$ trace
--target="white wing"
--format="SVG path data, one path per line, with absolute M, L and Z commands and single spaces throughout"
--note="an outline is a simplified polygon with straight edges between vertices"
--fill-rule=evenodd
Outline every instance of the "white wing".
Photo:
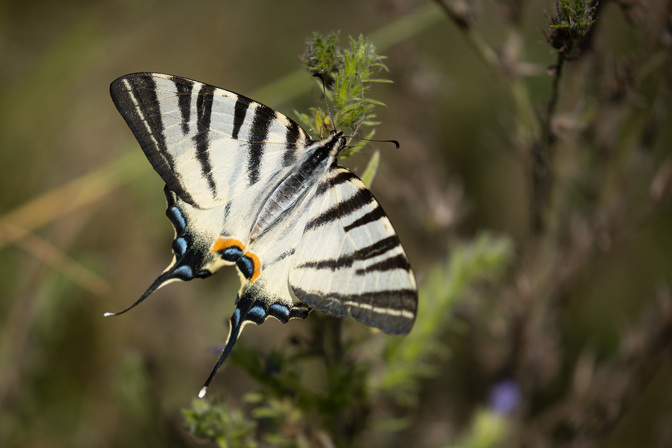
M 400 242 L 389 220 L 379 204 L 367 188 L 354 174 L 342 167 L 336 167 L 329 171 L 328 177 L 318 189 L 316 197 L 309 212 L 310 217 L 293 259 L 293 266 L 289 274 L 289 283 L 296 297 L 309 306 L 334 316 L 344 317 L 349 315 L 359 321 L 393 334 L 407 334 L 413 326 L 417 308 L 417 289 L 413 273 Z
M 168 216 L 175 227 L 176 235 L 173 245 L 174 258 L 170 265 L 141 298 L 138 303 L 158 288 L 173 280 L 187 280 L 212 274 L 224 265 L 234 263 L 211 251 L 219 237 L 230 237 L 247 244 L 256 221 L 260 218 L 271 221 L 277 211 L 262 210 L 269 196 L 306 155 L 312 141 L 294 121 L 268 107 L 236 93 L 181 77 L 156 73 L 136 73 L 117 78 L 110 86 L 112 99 L 139 142 L 148 159 L 167 185 Z
M 110 88 L 113 101 L 135 135 L 150 162 L 171 190 L 177 193 L 182 200 L 203 209 L 220 206 L 242 195 L 246 195 L 248 216 L 250 204 L 260 202 L 254 198 L 268 192 L 286 175 L 300 157 L 302 150 L 311 143 L 310 138 L 294 121 L 266 106 L 232 92 L 181 77 L 155 73 L 138 73 L 124 76 L 114 81 Z

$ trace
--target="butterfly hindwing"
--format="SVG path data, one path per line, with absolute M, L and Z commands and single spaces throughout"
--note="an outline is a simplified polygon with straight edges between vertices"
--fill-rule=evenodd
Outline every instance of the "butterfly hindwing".
M 317 196 L 310 210 L 302 239 L 294 258 L 289 280 L 294 293 L 300 300 L 312 307 L 331 315 L 340 317 L 351 316 L 359 321 L 379 328 L 391 334 L 407 334 L 413 326 L 417 307 L 417 290 L 414 277 L 401 244 L 389 220 L 379 204 L 363 183 L 353 173 L 342 167 L 334 167 L 316 190 Z

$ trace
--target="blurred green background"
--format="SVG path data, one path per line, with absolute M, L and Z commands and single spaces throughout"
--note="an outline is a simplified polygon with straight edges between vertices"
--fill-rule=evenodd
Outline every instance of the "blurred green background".
M 143 70 L 181 75 L 242 93 L 288 114 L 323 102 L 321 92 L 299 63 L 308 36 L 340 29 L 342 40 L 364 33 L 386 57 L 393 84 L 374 85 L 372 96 L 388 105 L 378 109 L 378 137 L 399 140 L 402 149 L 382 147 L 382 164 L 372 188 L 394 223 L 416 272 L 422 295 L 430 270 L 444 263 L 454 247 L 486 231 L 512 240 L 515 254 L 504 277 L 475 287 L 459 300 L 439 339 L 449 355 L 435 361 L 437 373 L 422 384 L 406 430 L 385 442 L 398 446 L 445 446 L 468 432 L 473 411 L 487 405 L 491 387 L 503 378 L 513 378 L 523 394 L 516 413 L 512 416 L 510 446 L 670 446 L 672 411 L 671 352 L 672 193 L 671 49 L 672 3 L 604 2 L 589 45 L 566 63 L 556 92 L 550 70 L 558 58 L 540 30 L 551 33 L 545 13 L 553 14 L 553 2 L 499 1 L 465 5 L 474 28 L 464 31 L 434 2 L 402 0 L 350 1 L 119 1 L 2 2 L 0 12 L 0 447 L 198 446 L 186 430 L 179 410 L 189 405 L 214 362 L 213 348 L 224 340 L 239 281 L 233 269 L 207 280 L 171 285 L 125 316 L 103 320 L 103 312 L 120 310 L 134 301 L 171 260 L 172 228 L 164 216 L 162 185 L 109 98 L 109 83 L 118 76 Z M 242 342 L 265 353 L 310 330 L 308 322 L 268 323 L 245 331 Z M 239 368 L 228 366 L 217 376 L 209 392 L 235 404 L 256 385 Z M 360 174 L 372 150 L 347 160 L 346 165 Z M 532 201 L 539 186 L 548 185 L 541 209 Z M 481 49 L 496 49 L 499 63 L 488 62 Z M 548 105 L 554 95 L 558 100 L 547 121 Z M 547 154 L 547 164 L 535 163 L 538 153 Z M 534 214 L 542 215 L 543 228 L 534 226 Z

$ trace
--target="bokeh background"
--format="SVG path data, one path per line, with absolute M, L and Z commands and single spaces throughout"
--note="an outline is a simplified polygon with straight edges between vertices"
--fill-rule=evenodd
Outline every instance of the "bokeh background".
M 224 340 L 239 280 L 232 269 L 205 281 L 170 285 L 124 317 L 102 319 L 103 312 L 120 310 L 135 300 L 171 260 L 172 228 L 164 216 L 162 185 L 109 98 L 108 86 L 117 76 L 142 70 L 178 74 L 242 93 L 288 114 L 323 102 L 320 91 L 298 59 L 313 32 L 340 31 L 344 44 L 350 36 L 367 35 L 387 58 L 391 83 L 373 86 L 372 96 L 388 105 L 377 110 L 381 123 L 376 136 L 399 140 L 402 149 L 382 146 L 382 163 L 372 189 L 393 221 L 418 276 L 422 301 L 431 271 L 448 265 L 451 252 L 487 234 L 510 242 L 513 252 L 503 274 L 472 287 L 456 301 L 437 340 L 444 351 L 433 359 L 435 370 L 420 382 L 414 405 L 396 411 L 407 418 L 404 430 L 384 439 L 366 432 L 357 442 L 396 446 L 452 446 L 473 430 L 472 419 L 478 409 L 490 409 L 492 391 L 514 391 L 504 417 L 509 446 L 672 446 L 672 410 L 672 300 L 669 292 L 672 269 L 672 135 L 671 106 L 672 3 L 660 0 L 606 1 L 599 4 L 596 23 L 579 45 L 559 52 L 569 55 L 557 77 L 558 50 L 547 41 L 554 2 L 516 1 L 449 2 L 452 18 L 438 2 L 401 0 L 348 1 L 99 1 L 23 2 L 8 0 L 0 8 L 0 447 L 202 446 L 185 429 L 180 409 L 188 407 L 215 359 L 214 348 Z M 268 323 L 244 331 L 244 344 L 265 353 L 286 343 L 290 336 L 310 332 L 310 322 Z M 256 382 L 232 365 L 221 372 L 209 392 L 236 406 Z M 360 174 L 373 150 L 368 148 L 345 164 Z

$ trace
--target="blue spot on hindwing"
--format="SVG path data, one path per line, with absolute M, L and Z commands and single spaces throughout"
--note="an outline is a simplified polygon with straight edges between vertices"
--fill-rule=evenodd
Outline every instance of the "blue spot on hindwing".
M 183 237 L 179 237 L 174 240 L 173 245 L 173 250 L 175 254 L 179 257 L 183 256 L 185 254 L 188 247 L 187 240 Z
M 186 265 L 184 265 L 177 268 L 173 271 L 173 273 L 172 277 L 179 278 L 184 280 L 188 280 L 193 278 L 193 271 L 191 267 Z
M 258 324 L 264 321 L 267 316 L 267 311 L 262 307 L 257 305 L 253 307 L 247 312 L 246 319 L 247 319 Z
M 186 221 L 182 212 L 177 206 L 173 206 L 168 208 L 166 213 L 171 222 L 175 228 L 178 234 L 183 232 L 186 227 Z
M 240 318 L 241 312 L 239 308 L 236 308 L 231 318 L 232 326 L 238 326 L 240 323 Z
M 269 310 L 269 314 L 277 318 L 282 322 L 285 323 L 289 320 L 290 310 L 286 305 L 278 303 L 274 303 Z

